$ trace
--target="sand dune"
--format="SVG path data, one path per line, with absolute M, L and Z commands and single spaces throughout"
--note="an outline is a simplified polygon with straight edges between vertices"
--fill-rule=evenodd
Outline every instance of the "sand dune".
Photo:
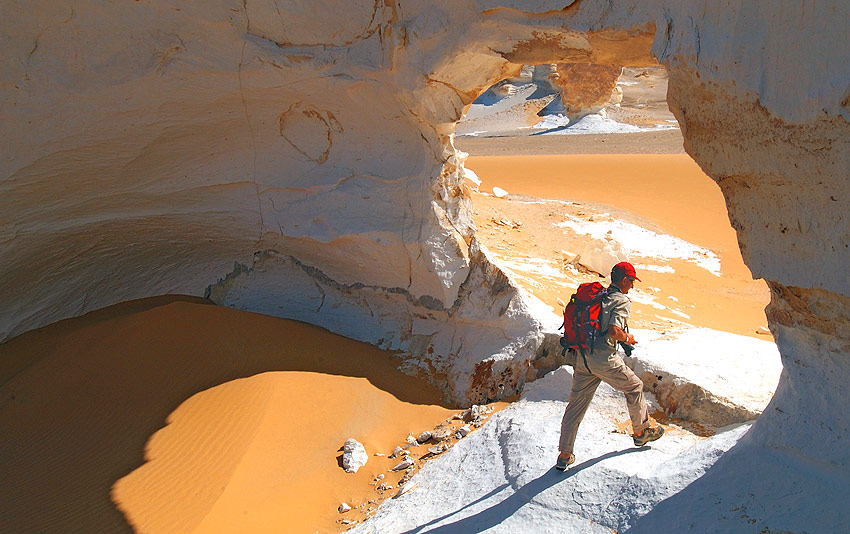
M 174 296 L 130 302 L 35 330 L 0 346 L 0 420 L 3 467 L 0 477 L 0 532 L 317 532 L 337 532 L 338 504 L 344 500 L 355 506 L 374 493 L 369 483 L 376 474 L 387 471 L 391 460 L 371 456 L 376 452 L 388 453 L 409 434 L 431 428 L 454 412 L 439 403 L 438 394 L 420 380 L 399 374 L 392 354 L 304 324 L 208 305 L 200 299 Z M 357 474 L 346 474 L 338 465 L 338 450 L 348 436 L 361 440 L 371 458 Z

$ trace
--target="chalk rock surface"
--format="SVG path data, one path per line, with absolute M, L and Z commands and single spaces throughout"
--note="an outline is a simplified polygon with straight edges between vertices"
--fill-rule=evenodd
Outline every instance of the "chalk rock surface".
M 655 505 L 679 491 L 703 474 L 722 453 L 732 447 L 749 428 L 749 424 L 737 426 L 704 440 L 677 429 L 670 430 L 649 448 L 635 448 L 629 435 L 611 432 L 619 419 L 628 419 L 622 395 L 605 384 L 601 385 L 580 429 L 575 452 L 578 461 L 565 473 L 554 470 L 560 424 L 572 377 L 571 369 L 564 367 L 531 384 L 522 400 L 495 414 L 482 428 L 427 464 L 408 482 L 418 486 L 405 497 L 383 503 L 376 516 L 353 529 L 354 534 L 373 532 L 495 533 L 532 532 L 552 533 L 567 532 L 597 533 L 624 532 Z

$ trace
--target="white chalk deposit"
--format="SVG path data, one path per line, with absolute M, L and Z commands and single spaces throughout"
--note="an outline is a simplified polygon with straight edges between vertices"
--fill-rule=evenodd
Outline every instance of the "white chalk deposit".
M 495 81 L 518 74 L 522 64 L 563 63 L 639 66 L 659 60 L 669 71 L 668 101 L 682 129 L 687 151 L 721 187 L 748 266 L 773 290 L 767 316 L 785 365 L 777 394 L 750 432 L 706 474 L 632 523 L 632 531 L 751 531 L 750 518 L 769 519 L 772 532 L 801 516 L 830 532 L 849 521 L 823 493 L 850 492 L 850 415 L 850 278 L 846 275 L 850 249 L 850 64 L 846 57 L 850 4 L 841 1 L 704 3 L 651 0 L 556 2 L 548 0 L 385 1 L 243 0 L 187 3 L 164 0 L 107 3 L 38 1 L 4 3 L 0 91 L 0 341 L 45 324 L 124 300 L 166 293 L 207 294 L 219 304 L 307 321 L 402 353 L 408 368 L 425 374 L 454 400 L 475 403 L 517 392 L 530 375 L 543 335 L 528 306 L 476 242 L 461 158 L 453 148 L 452 133 L 465 108 Z
M 749 424 L 731 426 L 706 440 L 672 426 L 660 440 L 645 448 L 635 448 L 629 435 L 612 432 L 620 421 L 628 420 L 623 397 L 605 384 L 601 385 L 580 429 L 576 445 L 576 462 L 565 474 L 554 469 L 560 425 L 572 377 L 572 368 L 564 367 L 529 385 L 523 399 L 493 416 L 483 427 L 425 466 L 408 484 L 416 487 L 405 496 L 385 503 L 374 517 L 351 531 L 357 534 L 420 532 L 455 534 L 471 532 L 507 533 L 522 532 L 558 533 L 565 532 L 598 533 L 625 532 L 657 504 L 675 494 L 699 477 L 750 428 Z
M 344 470 L 349 473 L 355 473 L 363 466 L 368 462 L 368 456 L 363 445 L 354 438 L 348 438 L 344 444 L 343 449 L 342 462 Z

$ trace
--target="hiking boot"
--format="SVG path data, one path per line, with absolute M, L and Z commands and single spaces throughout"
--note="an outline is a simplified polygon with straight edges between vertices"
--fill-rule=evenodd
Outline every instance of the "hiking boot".
M 560 471 L 565 471 L 569 465 L 575 462 L 575 458 L 574 454 L 570 454 L 568 458 L 565 459 L 560 457 L 558 459 L 555 468 Z
M 664 427 L 660 426 L 646 428 L 640 436 L 636 435 L 633 435 L 634 444 L 638 447 L 641 447 L 650 442 L 659 439 L 664 433 Z

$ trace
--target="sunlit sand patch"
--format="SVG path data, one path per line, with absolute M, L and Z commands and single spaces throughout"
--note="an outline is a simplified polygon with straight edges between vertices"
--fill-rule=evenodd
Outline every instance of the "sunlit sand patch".
M 602 279 L 576 263 L 576 257 L 606 241 L 622 250 L 638 268 L 642 278 L 633 295 L 632 326 L 665 331 L 687 324 L 768 339 L 764 309 L 770 297 L 765 282 L 753 280 L 742 259 L 725 211 L 725 202 L 714 184 L 686 156 L 650 157 L 612 156 L 600 158 L 592 168 L 603 176 L 623 176 L 632 182 L 625 197 L 633 200 L 637 214 L 603 203 L 621 200 L 621 195 L 610 195 L 602 183 L 561 177 L 561 172 L 595 161 L 593 156 L 538 157 L 534 156 L 468 158 L 482 181 L 481 190 L 503 185 L 510 194 L 502 199 L 483 193 L 473 193 L 477 234 L 497 264 L 504 266 L 519 285 L 544 302 L 557 315 L 579 283 Z M 701 198 L 698 206 L 685 199 Z M 654 188 L 666 194 L 646 194 Z M 555 276 L 551 269 L 556 267 L 563 276 Z M 509 226 L 493 221 L 510 221 Z M 544 193 L 547 197 L 527 196 Z M 543 168 L 548 163 L 560 166 Z
M 389 454 L 412 432 L 427 431 L 458 412 L 440 401 L 439 392 L 421 380 L 397 372 L 399 359 L 389 352 L 333 334 L 311 325 L 220 307 L 192 297 L 168 296 L 125 303 L 42 328 L 0 345 L 0 375 L 3 379 L 0 415 L 4 450 L 16 460 L 4 466 L 0 486 L 14 524 L 41 525 L 44 531 L 73 532 L 123 531 L 130 527 L 143 532 L 336 532 L 342 519 L 358 520 L 380 496 L 372 483 L 379 472 L 394 486 L 404 473 L 389 473 Z M 350 436 L 365 444 L 370 460 L 356 474 L 346 474 L 338 464 L 339 449 Z M 336 509 L 345 500 L 354 508 L 343 516 Z

